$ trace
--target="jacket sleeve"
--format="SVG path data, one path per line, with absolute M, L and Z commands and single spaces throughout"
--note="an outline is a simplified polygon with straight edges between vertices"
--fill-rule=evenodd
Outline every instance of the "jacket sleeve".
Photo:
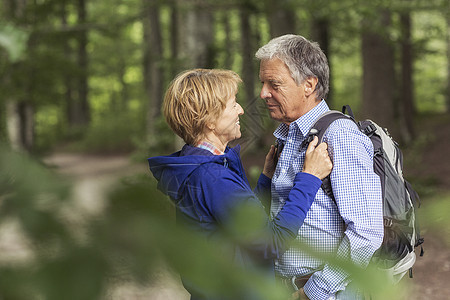
M 298 173 L 295 178 L 294 185 L 284 206 L 277 216 L 271 221 L 265 212 L 262 204 L 250 188 L 239 176 L 227 169 L 214 170 L 215 176 L 205 176 L 202 180 L 200 189 L 205 200 L 205 204 L 219 225 L 243 247 L 253 252 L 257 252 L 265 258 L 277 258 L 288 248 L 289 244 L 296 236 L 299 229 L 303 222 L 321 184 L 321 179 L 306 173 Z
M 271 200 L 271 179 L 261 173 L 256 186 L 254 190 L 254 192 L 257 197 L 261 202 L 265 209 L 267 214 L 268 214 L 270 210 Z

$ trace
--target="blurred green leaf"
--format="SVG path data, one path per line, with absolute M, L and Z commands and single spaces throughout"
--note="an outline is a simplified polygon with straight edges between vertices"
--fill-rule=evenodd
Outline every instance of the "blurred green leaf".
M 130 281 L 139 286 L 151 285 L 161 267 L 183 274 L 199 287 L 215 294 L 231 298 L 244 291 L 264 299 L 289 299 L 289 291 L 273 284 L 273 278 L 267 278 L 257 269 L 244 269 L 230 263 L 236 242 L 244 243 L 254 238 L 254 230 L 261 227 L 261 217 L 252 206 L 243 207 L 235 217 L 235 227 L 230 228 L 211 243 L 184 227 L 176 226 L 174 204 L 157 189 L 155 181 L 146 173 L 124 178 L 109 191 L 105 212 L 94 218 L 88 218 L 81 224 L 67 222 L 61 215 L 61 207 L 70 203 L 67 183 L 44 166 L 28 156 L 0 147 L 0 217 L 17 220 L 31 242 L 30 247 L 34 254 L 30 259 L 10 264 L 0 264 L 0 299 L 102 299 L 112 285 Z M 388 284 L 386 275 L 373 264 L 364 269 L 330 255 L 321 254 L 302 243 L 292 243 L 296 247 L 352 275 L 356 283 L 371 295 L 373 299 L 394 299 L 407 293 L 402 284 L 395 286 Z M 448 237 L 449 222 L 447 216 L 450 212 L 450 195 L 443 193 L 423 200 L 422 206 L 419 210 L 421 224 L 428 230 L 442 232 L 442 236 Z M 79 239 L 72 233 L 81 230 L 86 232 L 85 238 Z M 249 232 L 238 229 L 247 227 Z
M 450 220 L 448 217 L 450 214 L 450 195 L 447 191 L 433 196 L 422 201 L 421 207 L 418 210 L 418 215 L 421 228 L 425 233 L 425 242 L 426 240 L 426 232 L 432 232 L 440 236 L 441 240 L 450 246 Z M 426 242 L 425 245 L 426 248 Z
M 26 49 L 26 46 L 29 34 L 25 31 L 13 26 L 8 24 L 0 25 L 0 46 L 6 50 L 9 55 L 11 62 L 17 62 L 23 55 Z

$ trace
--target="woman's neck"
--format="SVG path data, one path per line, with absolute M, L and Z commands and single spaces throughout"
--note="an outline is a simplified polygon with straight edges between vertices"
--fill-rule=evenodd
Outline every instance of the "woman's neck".
M 204 142 L 206 143 L 217 149 L 219 151 L 223 153 L 225 153 L 224 152 L 226 148 L 226 144 L 223 144 L 218 138 L 214 136 L 214 137 L 207 136 L 205 137 L 198 142 L 200 143 Z

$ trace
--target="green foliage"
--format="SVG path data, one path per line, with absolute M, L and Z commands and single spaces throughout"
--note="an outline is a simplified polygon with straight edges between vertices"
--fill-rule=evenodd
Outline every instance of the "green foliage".
M 153 146 L 149 149 L 147 149 L 147 154 L 150 153 L 153 155 L 165 155 L 169 152 L 178 151 L 179 149 L 174 148 L 174 142 L 175 138 L 179 138 L 181 141 L 181 138 L 177 137 L 174 133 L 169 127 L 164 118 L 164 117 L 160 116 L 156 121 L 155 128 L 155 135 L 151 137 L 153 140 L 152 144 Z
M 126 153 L 131 151 L 135 148 L 134 141 L 135 140 L 143 136 L 143 133 L 140 124 L 136 118 L 129 114 L 119 113 L 116 115 L 107 115 L 91 125 L 85 134 L 83 139 L 80 144 L 80 150 L 92 153 Z
M 59 222 L 57 219 L 56 213 L 59 207 L 68 194 L 67 185 L 55 176 L 48 170 L 39 165 L 30 158 L 24 155 L 8 151 L 3 145 L 0 145 L 0 159 L 2 167 L 0 171 L 1 210 L 0 211 L 1 219 L 14 218 L 18 218 L 23 226 L 23 230 L 33 238 L 36 245 L 41 246 L 54 238 L 59 239 L 64 237 L 66 233 L 63 228 L 56 226 Z
M 332 101 L 332 105 L 331 109 L 335 109 L 340 111 L 343 105 L 350 105 L 356 113 L 360 109 L 361 103 L 361 78 L 362 74 L 361 59 L 359 55 L 354 54 L 360 51 L 360 46 L 357 40 L 353 39 L 346 42 L 338 47 L 340 56 L 332 57 L 330 61 L 330 75 L 333 85 L 331 88 Z M 340 44 L 340 40 L 336 40 L 335 42 Z M 348 67 L 350 66 L 359 66 L 357 67 Z
M 249 170 L 247 172 L 248 179 L 251 184 L 251 186 L 255 186 L 260 175 L 262 171 L 262 167 L 258 166 L 251 166 Z
M 447 78 L 448 74 L 446 69 L 441 67 L 449 64 L 449 57 L 447 56 L 448 44 L 444 38 L 448 29 L 447 22 L 444 15 L 440 12 L 428 12 L 426 13 L 418 13 L 414 15 L 414 21 L 417 25 L 417 30 L 414 31 L 415 51 L 416 58 L 415 65 L 414 80 L 417 84 L 414 87 L 415 98 L 418 111 L 423 112 L 445 112 L 446 108 L 447 86 L 448 82 Z
M 199 286 L 225 296 L 233 297 L 234 293 L 244 290 L 255 293 L 263 299 L 288 299 L 288 295 L 284 289 L 273 285 L 256 270 L 242 270 L 229 263 L 230 246 L 237 241 L 244 243 L 255 237 L 252 228 L 257 231 L 260 226 L 255 220 L 260 219 L 255 211 L 243 211 L 235 216 L 235 226 L 214 243 L 207 243 L 188 229 L 175 226 L 174 205 L 156 189 L 156 182 L 147 175 L 140 174 L 122 179 L 109 193 L 104 211 L 96 217 L 81 216 L 84 221 L 78 224 L 64 217 L 69 208 L 70 214 L 80 214 L 71 204 L 68 182 L 58 177 L 51 171 L 27 156 L 0 147 L 0 218 L 0 230 L 12 219 L 18 224 L 19 233 L 27 242 L 21 245 L 29 250 L 27 256 L 13 260 L 5 260 L 9 254 L 4 252 L 0 255 L 0 297 L 6 299 L 104 299 L 113 285 L 132 281 L 138 286 L 151 284 L 155 274 L 163 262 L 166 267 L 183 273 Z M 393 299 L 406 294 L 402 289 L 403 285 L 392 287 L 387 284 L 385 275 L 374 266 L 364 269 L 331 256 L 319 254 L 302 243 L 294 243 L 297 247 L 352 274 L 359 285 L 372 294 L 373 299 Z M 450 194 L 444 193 L 425 199 L 419 213 L 422 228 L 439 233 L 450 246 L 449 233 Z M 241 228 L 250 229 L 242 233 Z
M 450 213 L 450 193 L 447 191 L 436 194 L 422 201 L 422 205 L 418 210 L 418 214 L 420 223 L 422 230 L 425 230 L 425 242 L 426 240 L 426 232 L 434 233 L 433 235 L 439 236 L 446 245 L 450 246 L 450 222 L 448 217 Z
M 111 192 L 106 211 L 101 218 L 87 219 L 81 224 L 75 224 L 64 219 L 61 213 L 65 205 L 69 207 L 67 185 L 49 171 L 30 159 L 1 148 L 2 168 L 0 173 L 1 195 L 2 204 L 0 212 L 3 221 L 8 218 L 17 219 L 30 243 L 32 254 L 30 258 L 14 263 L 6 264 L 0 262 L 0 297 L 10 299 L 98 299 L 105 295 L 109 278 L 115 278 L 115 282 L 119 283 L 124 280 L 123 269 L 127 271 L 138 285 L 151 281 L 153 272 L 163 259 L 170 266 L 188 275 L 198 286 L 209 286 L 222 295 L 232 295 L 236 290 L 249 289 L 270 299 L 277 295 L 282 295 L 283 291 L 276 288 L 271 290 L 266 279 L 251 272 L 236 269 L 223 255 L 227 242 L 219 240 L 217 244 L 206 243 L 191 232 L 175 226 L 173 205 L 155 189 L 155 184 L 145 176 L 137 176 L 128 178 L 119 186 Z M 80 231 L 85 232 L 85 238 L 79 239 Z M 75 209 L 70 213 L 78 213 Z M 211 268 L 212 264 L 218 268 Z
M 131 1 L 114 0 L 107 2 L 99 1 L 90 3 L 87 7 L 87 24 L 78 24 L 77 7 L 75 2 L 40 1 L 24 6 L 20 16 L 5 9 L 2 15 L 5 21 L 0 26 L 0 44 L 11 59 L 0 61 L 0 70 L 7 75 L 0 78 L 0 92 L 7 99 L 32 103 L 38 119 L 36 138 L 38 149 L 44 149 L 71 135 L 71 126 L 67 126 L 67 99 L 78 100 L 78 81 L 86 76 L 89 80 L 89 98 L 92 120 L 109 118 L 103 114 L 115 114 L 109 107 L 116 107 L 123 111 L 136 112 L 130 109 L 130 103 L 145 108 L 148 100 L 144 95 L 143 76 L 145 69 L 143 54 L 145 42 L 143 38 L 145 2 L 135 0 Z M 447 62 L 445 34 L 447 29 L 445 10 L 449 8 L 446 1 L 437 0 L 425 3 L 421 1 L 399 1 L 381 0 L 356 3 L 352 0 L 332 1 L 284 1 L 281 6 L 294 10 L 299 19 L 293 32 L 309 37 L 311 32 L 311 20 L 319 18 L 329 18 L 331 80 L 331 107 L 338 108 L 343 104 L 350 104 L 357 111 L 361 103 L 361 84 L 362 73 L 360 53 L 361 22 L 377 16 L 380 8 L 390 9 L 394 15 L 400 12 L 410 12 L 412 16 L 413 47 L 415 57 L 414 76 L 415 100 L 419 111 L 434 111 L 443 112 L 446 108 Z M 243 3 L 236 1 L 227 2 L 207 1 L 214 16 L 214 39 L 213 52 L 214 67 L 231 68 L 239 73 L 242 69 L 240 14 L 243 7 L 250 8 L 250 20 L 254 50 L 270 39 L 270 26 L 265 12 L 271 1 L 251 1 Z M 172 23 L 173 2 L 156 1 L 160 5 L 163 55 L 157 63 L 163 67 L 162 77 L 165 86 L 182 64 L 172 47 Z M 81 68 L 77 57 L 80 32 L 88 32 L 88 69 L 86 75 Z M 397 44 L 400 37 L 398 27 L 387 35 Z M 143 120 L 138 131 L 145 131 L 146 125 Z M 44 117 L 50 110 L 52 115 L 48 121 Z M 58 110 L 58 121 L 54 122 L 55 110 Z M 255 95 L 259 92 L 257 83 Z M 85 140 L 96 141 L 89 137 Z M 183 6 L 182 11 L 189 8 Z
M 273 296 L 275 291 L 268 291 L 261 283 L 267 282 L 259 276 L 252 280 L 252 274 L 244 270 L 239 270 L 228 262 L 225 249 L 229 249 L 229 242 L 218 240 L 213 244 L 207 243 L 201 238 L 187 229 L 175 226 L 173 205 L 155 189 L 154 183 L 145 176 L 133 178 L 113 193 L 107 214 L 110 218 L 105 228 L 110 232 L 114 232 L 114 239 L 118 243 L 111 249 L 119 249 L 122 259 L 136 276 L 137 281 L 143 282 L 149 275 L 149 270 L 156 265 L 158 259 L 162 259 L 171 267 L 191 278 L 192 282 L 201 287 L 211 288 L 221 295 L 225 296 L 230 295 L 235 291 L 254 286 L 260 287 L 260 294 L 268 293 Z
M 65 135 L 65 127 L 66 129 L 65 119 L 61 112 L 59 108 L 51 105 L 43 106 L 35 115 L 36 124 L 35 128 L 36 136 L 34 151 L 36 153 L 41 153 L 49 150 L 53 148 L 56 144 L 62 140 Z
M 14 63 L 18 61 L 22 57 L 25 52 L 26 47 L 26 43 L 29 36 L 27 32 L 16 27 L 10 24 L 0 24 L 0 47 L 4 49 L 8 54 L 9 60 Z
M 427 198 L 432 196 L 438 192 L 443 187 L 439 185 L 440 178 L 447 175 L 431 171 L 434 167 L 427 164 L 428 158 L 439 157 L 443 153 L 449 150 L 445 149 L 443 152 L 435 150 L 447 147 L 442 145 L 442 136 L 445 140 L 445 134 L 450 123 L 450 116 L 447 114 L 431 113 L 433 114 L 424 114 L 417 117 L 417 129 L 416 137 L 412 142 L 407 145 L 400 145 L 403 153 L 404 161 L 404 175 L 407 180 L 413 184 L 420 197 Z M 430 149 L 435 149 L 430 155 Z

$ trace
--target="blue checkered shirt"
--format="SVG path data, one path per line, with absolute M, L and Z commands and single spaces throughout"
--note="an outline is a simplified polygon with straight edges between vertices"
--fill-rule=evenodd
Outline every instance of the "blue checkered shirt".
M 383 237 L 383 222 L 382 199 L 380 180 L 373 170 L 373 147 L 369 138 L 359 131 L 356 125 L 350 120 L 340 119 L 333 122 L 325 133 L 322 141 L 327 142 L 330 155 L 333 162 L 333 170 L 331 174 L 331 181 L 336 202 L 329 197 L 320 188 L 296 239 L 305 243 L 319 252 L 334 255 L 338 258 L 349 260 L 362 267 L 366 267 L 375 251 L 381 244 Z M 281 209 L 292 187 L 295 174 L 303 169 L 306 148 L 300 148 L 310 128 L 321 114 L 330 110 L 323 99 L 316 107 L 289 125 L 281 124 L 274 133 L 279 143 L 284 144 L 272 181 L 272 195 L 271 216 L 274 217 Z M 345 298 L 339 296 L 350 281 L 348 274 L 341 269 L 292 247 L 279 259 L 275 260 L 275 269 L 278 275 L 284 277 L 300 276 L 315 272 L 303 288 L 310 299 L 326 299 Z

